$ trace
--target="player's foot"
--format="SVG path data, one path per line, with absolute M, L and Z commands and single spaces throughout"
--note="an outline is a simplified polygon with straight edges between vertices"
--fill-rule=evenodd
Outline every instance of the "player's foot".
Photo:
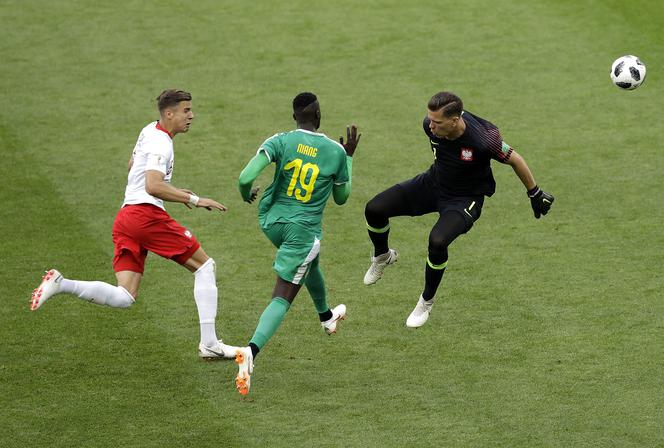
M 422 326 L 428 320 L 431 309 L 433 305 L 433 299 L 429 301 L 425 301 L 421 295 L 416 306 L 407 319 L 406 323 L 407 327 L 413 328 L 417 328 Z
M 233 359 L 235 358 L 238 347 L 236 347 L 224 344 L 222 340 L 218 340 L 214 346 L 208 346 L 201 343 L 199 344 L 198 351 L 199 357 L 206 360 L 225 359 Z
M 339 321 L 345 319 L 346 315 L 346 307 L 343 303 L 333 308 L 332 311 L 333 316 L 328 320 L 324 322 L 321 322 L 321 324 L 327 334 L 330 335 L 336 333 L 337 325 Z
M 31 310 L 36 310 L 47 300 L 54 295 L 60 293 L 60 284 L 63 278 L 60 272 L 54 269 L 51 269 L 44 274 L 41 284 L 33 292 L 31 298 Z
M 235 360 L 239 367 L 238 374 L 236 378 L 236 388 L 241 395 L 246 395 L 249 393 L 251 376 L 253 372 L 253 357 L 251 348 L 247 346 L 247 347 L 238 348 L 236 351 Z
M 371 285 L 377 282 L 382 277 L 385 267 L 396 262 L 398 257 L 397 251 L 393 249 L 389 249 L 387 253 L 371 258 L 371 265 L 364 277 L 364 285 Z

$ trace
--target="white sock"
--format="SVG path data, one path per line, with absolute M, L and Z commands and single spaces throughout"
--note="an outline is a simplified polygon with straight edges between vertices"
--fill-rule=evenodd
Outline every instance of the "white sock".
M 134 303 L 134 299 L 126 289 L 120 286 L 115 286 L 99 281 L 89 281 L 69 280 L 63 278 L 60 285 L 60 292 L 72 294 L 77 296 L 83 300 L 100 305 L 105 305 L 118 308 L 126 308 L 130 306 Z
M 201 341 L 204 345 L 212 347 L 217 344 L 217 338 L 215 326 L 217 310 L 218 292 L 216 284 L 216 265 L 213 259 L 209 258 L 195 273 L 194 294 L 199 316 Z

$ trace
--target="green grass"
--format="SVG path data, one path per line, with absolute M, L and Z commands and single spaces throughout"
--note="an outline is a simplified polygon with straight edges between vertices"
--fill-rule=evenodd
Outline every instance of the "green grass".
M 0 110 L 1 189 L 0 352 L 0 445 L 10 447 L 217 447 L 252 446 L 663 447 L 664 335 L 661 270 L 664 260 L 661 105 L 663 101 L 661 30 L 664 6 L 654 1 L 491 1 L 425 3 L 410 1 L 251 2 L 11 1 L 0 3 L 3 106 Z M 257 361 L 251 396 L 243 401 L 234 389 L 234 362 L 202 363 L 195 357 L 198 332 L 191 277 L 180 266 L 150 257 L 137 304 L 126 311 L 99 307 L 61 296 L 31 314 L 27 301 L 43 270 L 55 266 L 69 277 L 113 282 L 111 228 L 126 182 L 125 165 L 140 128 L 155 117 L 153 98 L 168 86 L 192 91 L 196 118 L 190 134 L 177 136 L 174 184 L 220 200 L 231 209 L 223 217 L 171 204 L 168 212 L 192 229 L 217 264 L 220 301 L 218 332 L 230 344 L 245 344 L 274 287 L 273 249 L 258 229 L 255 206 L 243 204 L 236 190 L 237 175 L 265 137 L 293 127 L 289 102 L 298 91 L 313 90 L 321 98 L 324 132 L 335 138 L 353 121 L 363 134 L 354 165 L 353 193 L 347 206 L 327 208 L 321 259 L 332 303 L 346 302 L 350 316 L 336 337 L 324 336 L 307 293 L 303 292 Z M 523 153 L 541 186 L 557 197 L 550 216 L 534 221 L 522 186 L 508 167 L 494 166 L 499 191 L 485 203 L 481 221 L 450 248 L 450 265 L 430 321 L 417 331 L 403 325 L 421 290 L 426 238 L 435 216 L 393 219 L 391 242 L 401 253 L 399 262 L 372 288 L 361 285 L 371 247 L 364 228 L 363 205 L 377 192 L 426 169 L 432 158 L 420 125 L 429 96 L 443 88 L 459 93 L 468 109 L 498 124 L 506 141 Z M 608 73 L 612 60 L 625 53 L 638 54 L 649 66 L 646 84 L 632 93 L 611 86 Z M 266 187 L 272 177 L 269 169 L 258 182 Z

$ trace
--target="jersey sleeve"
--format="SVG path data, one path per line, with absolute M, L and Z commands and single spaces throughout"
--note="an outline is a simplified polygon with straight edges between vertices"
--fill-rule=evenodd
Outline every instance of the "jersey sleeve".
M 151 138 L 147 138 L 141 143 L 143 153 L 145 154 L 146 160 L 145 170 L 156 170 L 166 175 L 167 173 L 169 162 L 172 156 L 172 143 L 166 139 L 167 137 L 162 138 L 158 137 L 153 137 Z
M 349 175 L 347 162 L 347 158 L 346 154 L 344 149 L 344 151 L 339 152 L 338 163 L 337 171 L 335 172 L 334 185 L 340 185 L 349 182 Z
M 490 157 L 495 160 L 502 163 L 507 163 L 513 151 L 513 149 L 506 143 L 502 140 L 502 136 L 497 128 L 490 128 L 487 132 L 487 144 L 486 146 L 489 152 Z
M 268 158 L 269 162 L 274 162 L 279 159 L 283 152 L 284 148 L 282 141 L 283 133 L 278 133 L 265 140 L 261 145 L 257 151 L 257 155 L 262 152 L 265 153 Z

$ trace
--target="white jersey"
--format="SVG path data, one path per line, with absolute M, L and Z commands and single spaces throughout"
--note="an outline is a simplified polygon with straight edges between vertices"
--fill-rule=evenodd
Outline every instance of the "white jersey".
M 165 210 L 162 200 L 147 193 L 145 187 L 145 170 L 155 170 L 165 174 L 164 181 L 170 182 L 173 173 L 174 157 L 173 143 L 170 135 L 155 121 L 144 127 L 139 136 L 132 154 L 133 163 L 129 172 L 123 205 L 134 204 L 152 204 Z

